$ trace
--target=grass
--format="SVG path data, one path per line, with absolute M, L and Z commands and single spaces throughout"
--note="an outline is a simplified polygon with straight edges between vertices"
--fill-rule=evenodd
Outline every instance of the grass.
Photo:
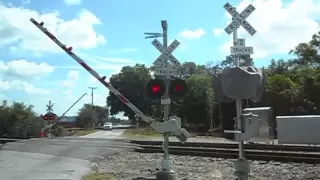
M 136 136 L 153 136 L 155 137 L 160 136 L 162 135 L 156 132 L 151 128 L 147 128 L 149 127 L 145 128 L 138 128 L 126 129 L 123 134 L 123 136 L 127 137 Z
M 74 135 L 77 136 L 82 136 L 90 134 L 97 132 L 97 130 L 76 130 Z
M 96 171 L 94 171 L 92 172 L 83 178 L 83 180 L 114 180 L 114 178 L 110 175 L 106 173 L 100 173 Z

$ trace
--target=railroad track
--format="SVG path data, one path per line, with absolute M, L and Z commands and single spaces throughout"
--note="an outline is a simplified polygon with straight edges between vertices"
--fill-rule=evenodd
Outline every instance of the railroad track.
M 270 161 L 287 162 L 303 163 L 314 164 L 320 164 L 320 147 L 298 146 L 270 145 L 262 144 L 245 144 L 245 157 L 250 160 Z M 212 143 L 187 143 L 171 142 L 169 149 L 169 153 L 175 155 L 186 155 L 193 156 L 210 157 L 221 158 L 234 159 L 238 158 L 238 144 Z M 139 148 L 135 148 L 135 152 L 146 153 L 164 153 L 161 146 L 162 142 L 158 141 L 131 141 L 131 143 L 137 144 Z
M 25 140 L 25 139 L 11 138 L 0 138 L 0 144 L 5 144 L 11 142 L 15 142 L 21 140 Z
M 245 149 L 259 150 L 263 150 L 288 151 L 300 151 L 305 152 L 303 151 L 310 152 L 319 152 L 320 154 L 320 147 L 314 146 L 308 146 L 288 145 L 278 145 L 258 144 L 246 144 L 244 145 Z M 239 144 L 235 143 L 212 143 L 192 142 L 187 142 L 183 143 L 179 142 L 169 142 L 170 147 L 176 147 L 174 146 L 181 147 L 199 147 L 216 148 L 233 149 L 237 149 Z M 163 142 L 161 141 L 141 141 L 131 140 L 130 143 L 136 144 L 142 146 L 140 145 L 144 145 L 161 146 Z

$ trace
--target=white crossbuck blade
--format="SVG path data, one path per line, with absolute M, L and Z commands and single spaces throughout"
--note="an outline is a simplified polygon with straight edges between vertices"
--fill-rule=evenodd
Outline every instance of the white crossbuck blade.
M 157 66 L 161 66 L 166 60 L 168 60 L 172 63 L 174 67 L 178 67 L 182 64 L 171 54 L 180 44 L 180 42 L 176 40 L 175 40 L 170 44 L 166 50 L 166 52 L 164 46 L 156 39 L 155 38 L 152 42 L 152 45 L 157 48 L 160 53 L 163 53 L 154 61 L 153 65 Z
M 256 8 L 252 5 L 251 4 L 244 10 L 239 14 L 233 6 L 232 6 L 228 3 L 227 3 L 223 6 L 227 11 L 233 18 L 232 22 L 225 28 L 225 32 L 226 32 L 229 34 L 233 33 L 234 31 L 235 30 L 241 26 L 243 26 L 246 31 L 252 36 L 256 33 L 256 30 L 245 20 L 255 9 Z

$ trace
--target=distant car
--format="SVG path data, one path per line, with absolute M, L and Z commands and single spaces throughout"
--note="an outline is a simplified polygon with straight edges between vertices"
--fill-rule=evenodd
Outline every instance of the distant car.
M 108 130 L 112 130 L 113 129 L 112 124 L 111 122 L 106 122 L 103 127 L 103 129 Z

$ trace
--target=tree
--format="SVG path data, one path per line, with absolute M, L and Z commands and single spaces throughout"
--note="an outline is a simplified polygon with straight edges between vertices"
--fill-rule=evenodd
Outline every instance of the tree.
M 127 98 L 133 104 L 140 109 L 143 109 L 145 105 L 145 86 L 147 82 L 151 79 L 151 74 L 149 73 L 149 69 L 145 67 L 145 65 L 138 64 L 132 67 L 128 66 L 123 67 L 120 73 L 112 76 L 110 80 L 111 85 Z M 110 115 L 114 115 L 124 111 L 124 115 L 129 117 L 129 119 L 134 119 L 135 113 L 122 102 L 110 91 L 107 99 L 107 103 L 110 108 Z M 149 115 L 152 113 L 150 111 Z
M 189 87 L 189 91 L 183 102 L 179 110 L 179 115 L 188 119 L 188 123 L 201 126 L 204 124 L 209 124 L 208 119 L 208 111 L 212 111 L 211 103 L 213 100 L 213 96 L 212 81 L 211 76 L 205 73 L 201 73 L 203 74 L 195 74 L 188 78 L 187 81 Z
M 90 128 L 90 125 L 93 118 L 93 124 L 103 124 L 108 120 L 109 116 L 109 114 L 108 109 L 100 106 L 95 106 L 94 104 L 93 109 L 90 104 L 84 104 L 82 108 L 79 110 L 77 120 L 77 125 L 81 127 L 88 128 Z
M 33 110 L 33 106 L 31 105 L 27 105 L 23 103 L 13 102 L 13 104 L 9 106 L 8 105 L 7 101 L 3 101 L 1 106 L 0 107 L 0 135 L 5 136 L 25 137 L 32 136 L 38 137 L 40 134 L 41 124 L 41 120 L 39 120 L 36 116 Z
M 192 76 L 192 75 L 201 73 L 205 70 L 205 66 L 196 65 L 194 62 L 184 62 L 180 68 L 178 70 L 178 77 L 184 79 L 186 79 Z

